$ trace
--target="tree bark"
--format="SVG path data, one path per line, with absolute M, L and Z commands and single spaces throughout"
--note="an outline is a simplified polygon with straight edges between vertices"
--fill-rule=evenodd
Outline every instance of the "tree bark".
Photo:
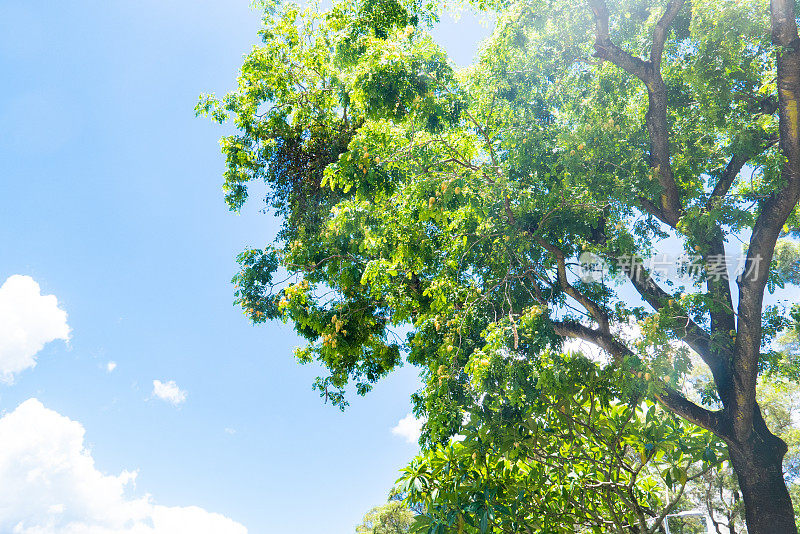
M 770 432 L 757 409 L 754 430 L 747 442 L 729 445 L 729 455 L 738 480 L 745 506 L 746 523 L 749 534 L 797 534 L 793 507 L 783 475 L 782 462 L 787 449 L 785 442 Z
M 755 399 L 759 360 L 762 341 L 761 318 L 764 290 L 776 241 L 784 224 L 800 198 L 800 121 L 797 114 L 800 101 L 800 42 L 794 9 L 795 3 L 791 0 L 770 0 L 772 40 L 776 46 L 780 150 L 785 158 L 781 176 L 786 185 L 772 193 L 761 206 L 761 212 L 754 226 L 748 251 L 747 265 L 759 263 L 752 277 L 743 276 L 739 282 L 740 296 L 733 370 L 733 395 L 726 405 L 735 438 L 729 445 L 729 453 L 744 498 L 746 519 L 749 534 L 796 534 L 793 507 L 783 476 L 782 461 L 787 449 L 785 442 L 771 433 L 767 427 Z
M 794 509 L 783 475 L 783 459 L 788 448 L 783 440 L 771 432 L 761 414 L 760 408 L 756 405 L 753 421 L 753 430 L 747 439 L 728 443 L 728 452 L 744 501 L 745 519 L 748 534 L 797 534 L 797 529 L 794 520 Z

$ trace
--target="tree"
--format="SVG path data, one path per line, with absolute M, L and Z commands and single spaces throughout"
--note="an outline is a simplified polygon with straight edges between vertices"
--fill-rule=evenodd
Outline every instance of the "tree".
M 356 527 L 356 534 L 403 534 L 411 532 L 411 526 L 413 522 L 414 513 L 399 500 L 391 500 L 387 504 L 372 508 L 365 516 L 361 525 Z
M 510 358 L 529 358 L 575 338 L 600 346 L 620 369 L 640 380 L 650 399 L 724 440 L 743 496 L 750 534 L 796 532 L 793 510 L 781 468 L 787 445 L 769 429 L 756 398 L 757 377 L 776 361 L 771 339 L 791 321 L 783 309 L 763 306 L 765 292 L 792 279 L 772 260 L 779 237 L 797 233 L 800 190 L 800 136 L 797 113 L 800 84 L 800 49 L 793 1 L 679 0 L 477 0 L 478 7 L 499 10 L 497 26 L 475 66 L 456 72 L 423 28 L 437 16 L 437 4 L 406 0 L 360 0 L 336 3 L 326 12 L 264 2 L 263 43 L 245 58 L 237 90 L 220 99 L 203 96 L 197 110 L 221 122 L 234 113 L 238 133 L 224 138 L 226 200 L 233 210 L 242 207 L 253 179 L 268 183 L 267 203 L 285 222 L 274 245 L 240 254 L 241 272 L 235 277 L 237 301 L 253 321 L 290 320 L 310 344 L 296 353 L 301 362 L 318 361 L 331 372 L 314 384 L 324 398 L 343 408 L 349 381 L 360 395 L 405 359 L 420 368 L 427 385 L 413 397 L 417 414 L 427 416 L 424 443 L 442 443 L 458 431 L 475 401 L 467 392 L 465 368 L 478 359 L 487 332 L 501 332 Z M 691 350 L 709 367 L 721 409 L 708 409 L 687 398 L 680 386 L 688 369 Z M 664 242 L 678 243 L 693 259 L 684 282 L 643 260 L 664 249 Z M 574 267 L 581 255 L 604 259 L 614 279 L 576 276 Z M 740 239 L 748 243 L 741 276 L 732 277 L 728 256 Z M 289 275 L 289 286 L 274 278 L 279 269 Z M 625 336 L 637 324 L 641 334 Z

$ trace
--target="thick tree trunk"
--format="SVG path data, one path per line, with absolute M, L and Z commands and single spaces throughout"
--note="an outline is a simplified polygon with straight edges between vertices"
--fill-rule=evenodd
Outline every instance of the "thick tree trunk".
M 787 449 L 786 444 L 779 438 L 770 433 L 759 416 L 760 428 L 752 434 L 751 438 L 739 446 L 729 446 L 729 455 L 737 475 L 745 506 L 746 522 L 749 534 L 797 534 L 793 507 L 787 487 L 783 477 L 782 461 Z

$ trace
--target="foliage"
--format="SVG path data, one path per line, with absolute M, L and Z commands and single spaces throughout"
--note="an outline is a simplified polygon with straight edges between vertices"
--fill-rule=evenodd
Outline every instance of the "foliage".
M 775 251 L 775 259 L 778 276 L 781 281 L 796 284 L 800 283 L 800 244 L 788 239 L 778 241 Z
M 291 322 L 309 344 L 296 352 L 300 362 L 319 362 L 329 373 L 314 384 L 324 398 L 344 409 L 348 383 L 361 395 L 405 360 L 420 367 L 424 385 L 413 397 L 416 415 L 427 417 L 422 443 L 434 451 L 464 429 L 464 413 L 478 413 L 486 400 L 475 396 L 471 380 L 491 381 L 515 372 L 514 380 L 532 379 L 539 355 L 558 352 L 565 339 L 581 339 L 601 347 L 630 388 L 733 445 L 739 478 L 777 485 L 785 446 L 766 426 L 755 398 L 758 373 L 774 371 L 778 358 L 770 343 L 790 321 L 780 306 L 762 311 L 764 292 L 795 281 L 796 246 L 788 241 L 774 250 L 779 235 L 796 235 L 800 194 L 800 145 L 796 112 L 800 99 L 800 62 L 793 3 L 785 1 L 527 0 L 478 1 L 479 8 L 498 10 L 496 27 L 473 66 L 456 72 L 426 30 L 440 6 L 409 0 L 361 0 L 335 3 L 328 11 L 285 4 L 267 6 L 260 44 L 246 57 L 236 90 L 222 98 L 203 96 L 196 110 L 221 122 L 233 114 L 238 132 L 221 140 L 227 163 L 224 188 L 230 209 L 240 209 L 254 180 L 267 182 L 267 203 L 284 223 L 275 243 L 241 253 L 235 299 L 254 322 L 278 319 Z M 690 352 L 698 355 L 714 376 L 706 394 L 725 408 L 715 413 L 686 398 L 681 388 L 691 367 Z M 683 279 L 644 263 L 671 242 L 698 259 Z M 787 527 L 789 498 L 784 489 L 743 486 L 746 499 L 779 509 L 779 530 Z M 750 238 L 738 292 L 732 292 L 725 255 L 727 241 Z M 609 278 L 580 279 L 575 265 L 589 252 L 609 264 Z M 289 284 L 274 278 L 285 269 Z M 761 532 L 774 526 L 762 519 Z
M 255 48 L 243 65 L 238 90 L 220 100 L 204 96 L 197 110 L 222 121 L 233 112 L 239 132 L 221 141 L 229 165 L 224 186 L 231 209 L 242 207 L 250 180 L 263 179 L 271 186 L 266 199 L 285 223 L 276 245 L 242 253 L 236 300 L 255 322 L 278 318 L 292 321 L 311 344 L 297 354 L 301 361 L 318 360 L 333 372 L 319 384 L 339 390 L 354 379 L 360 392 L 400 363 L 401 342 L 391 329 L 413 328 L 406 346 L 410 361 L 432 369 L 425 398 L 440 398 L 446 384 L 457 399 L 458 380 L 440 381 L 435 371 L 442 363 L 458 370 L 483 343 L 479 333 L 490 326 L 508 330 L 536 316 L 541 324 L 521 352 L 554 344 L 553 319 L 583 319 L 569 308 L 573 298 L 557 280 L 558 255 L 569 257 L 588 250 L 611 259 L 634 253 L 645 257 L 664 234 L 654 217 L 641 215 L 640 198 L 658 196 L 659 187 L 648 167 L 644 88 L 613 65 L 587 62 L 592 26 L 588 11 L 566 4 L 555 10 L 552 20 L 536 16 L 535 4 L 517 3 L 503 14 L 477 65 L 461 73 L 452 72 L 444 54 L 419 26 L 419 20 L 435 18 L 431 5 L 337 3 L 327 14 L 290 5 L 264 17 L 263 46 Z M 735 229 L 752 223 L 753 215 L 738 198 L 747 197 L 751 181 L 736 182 L 742 192 L 707 213 L 697 204 L 707 198 L 702 170 L 714 168 L 734 149 L 760 135 L 774 135 L 775 123 L 768 114 L 745 115 L 757 101 L 768 99 L 771 68 L 764 4 L 724 4 L 725 15 L 737 24 L 726 31 L 713 24 L 722 8 L 715 3 L 694 3 L 692 17 L 679 17 L 664 69 L 682 114 L 671 117 L 677 145 L 689 150 L 676 155 L 676 174 L 688 206 L 678 229 L 690 251 L 699 246 L 698 233 L 714 221 Z M 642 345 L 655 356 L 650 365 L 669 368 L 669 339 L 675 337 L 676 323 L 687 314 L 703 326 L 713 305 L 708 296 L 689 288 L 669 294 L 673 303 L 648 316 L 659 334 Z M 610 321 L 624 324 L 643 310 L 627 305 L 614 285 L 570 282 L 601 305 Z M 637 2 L 614 6 L 633 22 L 621 25 L 619 39 L 633 46 L 645 39 L 657 8 Z M 287 287 L 273 284 L 272 276 L 280 264 L 300 281 Z M 762 169 L 761 189 L 768 189 L 769 151 L 752 163 Z M 721 56 L 722 66 L 711 69 L 706 60 L 711 53 Z M 695 45 L 703 54 L 687 53 Z
M 387 504 L 375 507 L 366 514 L 361 524 L 356 527 L 356 534 L 403 534 L 411 532 L 414 513 L 401 502 L 397 500 L 391 500 Z
M 656 405 L 631 398 L 625 403 L 615 400 L 621 376 L 611 368 L 598 373 L 593 365 L 579 355 L 542 357 L 527 384 L 508 379 L 502 392 L 485 393 L 479 412 L 471 412 L 461 440 L 431 448 L 404 470 L 400 483 L 410 502 L 424 505 L 427 513 L 417 518 L 416 531 L 430 533 L 462 532 L 660 532 L 665 515 L 680 509 L 686 488 L 726 460 L 724 445 L 711 434 L 666 413 Z

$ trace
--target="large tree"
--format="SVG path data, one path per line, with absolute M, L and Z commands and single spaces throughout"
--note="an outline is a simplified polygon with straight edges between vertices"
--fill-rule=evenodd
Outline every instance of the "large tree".
M 222 122 L 233 113 L 238 132 L 221 140 L 228 166 L 224 186 L 230 208 L 240 209 L 253 179 L 268 183 L 267 204 L 285 222 L 273 245 L 241 253 L 236 297 L 252 320 L 289 319 L 310 344 L 296 353 L 301 362 L 318 361 L 331 372 L 315 384 L 325 399 L 344 407 L 346 385 L 353 381 L 359 395 L 405 359 L 421 367 L 425 385 L 413 398 L 418 415 L 427 417 L 424 443 L 444 442 L 462 427 L 464 412 L 487 400 L 470 394 L 466 369 L 480 358 L 488 337 L 503 336 L 506 358 L 530 358 L 573 338 L 602 347 L 614 365 L 640 382 L 643 392 L 673 412 L 724 440 L 743 495 L 750 534 L 797 532 L 782 467 L 786 444 L 769 430 L 756 399 L 756 378 L 775 361 L 771 338 L 790 321 L 779 307 L 764 307 L 765 291 L 789 280 L 772 259 L 779 238 L 795 231 L 800 190 L 800 51 L 794 3 L 788 0 L 480 0 L 476 7 L 497 10 L 496 28 L 473 66 L 456 72 L 424 29 L 437 15 L 437 4 L 410 0 L 361 0 L 336 3 L 328 11 L 264 2 L 263 42 L 245 58 L 237 90 L 222 98 L 204 97 L 197 109 Z M 689 366 L 688 350 L 696 353 L 710 370 L 721 409 L 710 410 L 686 398 L 681 385 Z M 680 246 L 695 259 L 683 279 L 641 260 Z M 575 276 L 574 264 L 584 252 L 607 261 L 613 279 Z M 728 260 L 741 241 L 747 246 L 739 277 Z

